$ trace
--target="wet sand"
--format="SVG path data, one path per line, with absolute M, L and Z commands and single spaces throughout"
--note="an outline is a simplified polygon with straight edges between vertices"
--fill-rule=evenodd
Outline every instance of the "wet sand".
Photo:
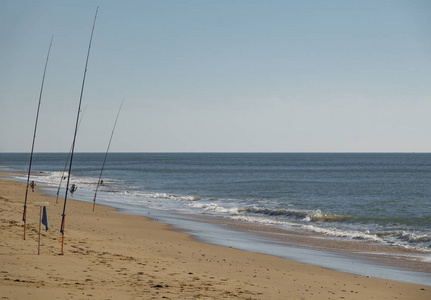
M 0 180 L 0 293 L 1 299 L 175 299 L 394 299 L 431 299 L 431 287 L 355 275 L 295 262 L 276 257 L 198 242 L 190 236 L 162 223 L 156 222 L 142 216 L 119 214 L 113 208 L 97 205 L 96 211 L 92 213 L 92 204 L 69 199 L 66 212 L 64 255 L 59 255 L 61 248 L 60 228 L 63 199 L 57 205 L 54 198 L 45 195 L 37 190 L 29 193 L 27 213 L 27 239 L 23 241 L 23 227 L 22 216 L 25 191 L 25 184 L 10 180 Z M 39 209 L 33 202 L 49 201 L 48 212 L 50 228 L 47 232 L 42 228 L 40 255 L 37 256 L 39 224 Z
M 222 224 L 233 230 L 240 232 L 250 233 L 254 236 L 259 236 L 263 239 L 270 239 L 285 245 L 303 249 L 305 248 L 314 250 L 318 250 L 346 257 L 350 257 L 373 263 L 376 263 L 390 267 L 401 268 L 410 270 L 423 272 L 431 274 L 431 265 L 430 261 L 424 261 L 424 258 L 429 258 L 430 253 L 400 246 L 383 244 L 371 241 L 359 240 L 339 239 L 315 233 L 302 231 L 293 231 L 274 226 L 261 224 L 251 224 L 247 222 L 222 218 L 207 218 L 204 221 L 201 217 L 198 222 L 203 222 L 215 224 Z

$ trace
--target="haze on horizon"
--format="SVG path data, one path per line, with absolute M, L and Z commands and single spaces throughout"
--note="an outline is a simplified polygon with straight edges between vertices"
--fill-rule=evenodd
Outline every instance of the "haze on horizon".
M 371 1 L 256 1 L 79 1 L 69 2 L 46 1 L 3 1 L 0 13 L 0 75 L 0 152 L 30 152 L 40 87 L 47 50 L 52 34 L 54 38 L 45 81 L 35 148 L 35 152 L 68 152 L 71 146 L 89 38 L 95 10 L 99 7 L 89 62 L 82 105 L 84 112 L 75 150 L 79 152 L 105 152 L 120 102 L 125 100 L 109 152 L 430 152 L 431 104 L 431 1 Z

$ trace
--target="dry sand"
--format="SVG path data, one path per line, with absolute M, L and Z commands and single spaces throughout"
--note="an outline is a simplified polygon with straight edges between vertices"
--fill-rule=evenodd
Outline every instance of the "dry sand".
M 27 213 L 27 238 L 23 241 L 23 224 L 22 219 L 25 184 L 9 180 L 0 180 L 0 299 L 294 299 L 431 299 L 431 287 L 366 277 L 334 271 L 270 256 L 202 243 L 164 224 L 156 222 L 144 217 L 115 213 L 115 209 L 104 206 L 96 206 L 96 211 L 92 213 L 92 204 L 69 199 L 66 213 L 64 255 L 59 255 L 61 248 L 61 235 L 59 231 L 63 206 L 63 199 L 57 205 L 54 199 L 37 191 L 29 193 Z M 47 232 L 42 228 L 40 255 L 37 255 L 38 246 L 39 208 L 33 204 L 39 201 L 49 201 L 48 212 L 50 228 Z

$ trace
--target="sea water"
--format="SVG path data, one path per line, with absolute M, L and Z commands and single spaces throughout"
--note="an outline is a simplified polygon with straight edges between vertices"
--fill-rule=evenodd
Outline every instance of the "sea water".
M 149 210 L 201 217 L 214 217 L 252 224 L 267 225 L 300 232 L 320 234 L 328 238 L 366 241 L 418 250 L 426 256 L 431 253 L 431 154 L 383 153 L 109 153 L 103 173 L 104 186 L 99 187 L 97 201 L 133 210 Z M 75 153 L 70 180 L 79 187 L 72 197 L 92 202 L 105 153 Z M 68 155 L 63 153 L 36 153 L 33 158 L 32 177 L 37 183 L 58 186 Z M 0 169 L 14 171 L 28 169 L 29 154 L 19 153 L 0 153 Z M 64 180 L 60 197 L 64 197 Z M 27 179 L 24 173 L 20 178 Z

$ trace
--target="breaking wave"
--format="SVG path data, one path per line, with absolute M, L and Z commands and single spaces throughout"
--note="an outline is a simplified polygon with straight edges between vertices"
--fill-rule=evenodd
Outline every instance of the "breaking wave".
M 258 214 L 262 214 L 270 216 L 281 216 L 290 217 L 295 219 L 299 219 L 303 221 L 312 222 L 333 222 L 344 221 L 348 220 L 352 218 L 351 216 L 342 215 L 338 215 L 330 213 L 325 213 L 320 210 L 308 211 L 292 210 L 280 209 L 276 210 L 256 207 L 249 208 L 245 208 L 238 211 L 242 212 Z
M 156 192 L 152 193 L 140 192 L 133 192 L 127 191 L 129 192 L 124 192 L 125 195 L 132 196 L 147 198 L 154 199 L 170 200 L 179 201 L 197 201 L 201 199 L 200 197 L 193 195 L 178 195 L 166 193 L 162 193 Z

